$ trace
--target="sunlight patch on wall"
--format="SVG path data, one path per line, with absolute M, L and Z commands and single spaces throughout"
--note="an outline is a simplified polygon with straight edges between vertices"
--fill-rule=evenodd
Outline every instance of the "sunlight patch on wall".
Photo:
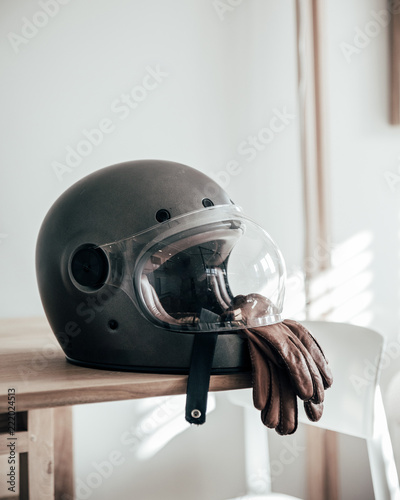
M 368 231 L 361 231 L 345 241 L 331 248 L 331 268 L 316 275 L 310 283 L 308 302 L 308 319 L 323 319 L 328 321 L 347 322 L 369 327 L 374 317 L 371 308 L 374 299 L 373 286 L 373 273 L 371 269 L 373 258 L 372 246 L 373 238 L 372 233 Z M 306 313 L 304 278 L 307 270 L 297 271 L 288 274 L 287 287 L 287 298 L 285 302 L 285 310 L 286 314 L 300 319 L 304 318 Z M 318 264 L 318 257 L 321 253 L 316 251 L 314 264 Z

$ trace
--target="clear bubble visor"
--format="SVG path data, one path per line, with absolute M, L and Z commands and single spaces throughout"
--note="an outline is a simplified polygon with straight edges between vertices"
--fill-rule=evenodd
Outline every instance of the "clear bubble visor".
M 110 264 L 110 271 L 105 283 L 122 289 L 148 320 L 163 328 L 182 332 L 205 331 L 227 331 L 270 324 L 281 321 L 281 313 L 284 295 L 285 265 L 279 249 L 265 231 L 254 222 L 243 215 L 237 206 L 220 206 L 205 209 L 166 221 L 143 232 L 120 241 L 107 244 L 100 247 L 106 254 Z M 241 297 L 250 295 L 258 299 L 245 308 L 236 307 Z

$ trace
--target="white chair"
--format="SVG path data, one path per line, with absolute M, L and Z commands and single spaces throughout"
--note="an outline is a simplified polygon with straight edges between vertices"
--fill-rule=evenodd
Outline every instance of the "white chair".
M 132 447 L 130 451 L 134 453 L 137 459 L 141 461 L 151 459 L 164 447 L 177 436 L 188 429 L 191 425 L 184 419 L 184 412 L 186 395 L 176 395 L 142 400 L 142 407 L 148 408 L 142 414 L 135 426 L 137 431 L 133 436 L 135 439 Z M 208 416 L 216 409 L 216 399 L 214 394 L 210 393 L 208 398 L 207 411 Z
M 366 439 L 373 486 L 376 500 L 400 500 L 400 493 L 397 474 L 379 383 L 380 362 L 383 350 L 384 340 L 382 336 L 371 329 L 342 323 L 318 322 L 302 322 L 313 334 L 323 348 L 332 370 L 334 378 L 333 386 L 326 392 L 323 416 L 319 422 L 311 423 L 306 417 L 301 404 L 299 404 L 299 421 L 304 423 Z M 233 403 L 244 407 L 245 417 L 245 436 L 247 495 L 239 498 L 249 500 L 293 499 L 296 497 L 271 493 L 271 477 L 268 456 L 268 431 L 261 425 L 259 412 L 252 406 L 251 390 L 247 389 L 229 393 L 229 398 Z M 262 469 L 264 475 L 261 488 L 255 472 Z

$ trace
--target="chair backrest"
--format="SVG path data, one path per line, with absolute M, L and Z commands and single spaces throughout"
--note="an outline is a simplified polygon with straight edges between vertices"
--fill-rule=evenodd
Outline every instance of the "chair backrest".
M 303 409 L 303 405 L 299 404 L 299 421 L 326 429 L 366 439 L 374 492 L 376 500 L 400 500 L 399 483 L 379 385 L 380 366 L 384 345 L 384 339 L 380 334 L 370 329 L 348 324 L 317 321 L 303 321 L 304 325 L 314 336 L 323 348 L 333 373 L 333 386 L 325 392 L 324 412 L 319 422 L 313 423 L 308 420 Z M 256 468 L 258 462 L 263 463 L 267 479 L 263 493 L 271 493 L 271 477 L 268 459 L 265 452 L 267 445 L 267 432 L 260 432 L 257 423 L 259 416 L 252 405 L 250 390 L 246 389 L 239 391 L 232 391 L 228 397 L 232 402 L 245 408 L 246 461 L 248 493 L 259 493 L 253 488 L 252 473 Z
M 382 335 L 368 328 L 348 324 L 318 321 L 305 321 L 302 322 L 319 342 L 325 353 L 332 371 L 334 379 L 332 387 L 326 391 L 325 396 L 324 411 L 320 421 L 312 425 L 359 437 L 366 438 L 372 437 L 374 429 L 375 399 L 379 381 L 380 364 L 384 343 Z M 301 405 L 299 405 L 299 420 L 306 423 L 310 424 Z
M 349 324 L 318 321 L 303 321 L 302 323 L 313 335 L 321 346 L 329 362 L 333 375 L 333 385 L 325 392 L 324 413 L 318 422 L 310 422 L 306 416 L 303 406 L 299 399 L 299 421 L 323 428 L 363 438 L 371 438 L 374 431 L 374 420 L 376 397 L 379 379 L 379 369 L 384 343 L 382 335 L 368 328 Z M 239 391 L 232 391 L 229 397 L 233 403 L 246 407 L 252 406 L 252 400 L 249 388 Z

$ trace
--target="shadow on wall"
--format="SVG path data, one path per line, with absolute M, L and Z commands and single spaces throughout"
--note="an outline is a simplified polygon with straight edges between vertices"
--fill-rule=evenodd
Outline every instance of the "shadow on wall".
M 309 319 L 323 319 L 328 321 L 347 322 L 363 326 L 370 326 L 374 318 L 370 306 L 373 302 L 373 273 L 371 268 L 374 258 L 372 249 L 373 237 L 371 231 L 360 231 L 341 244 L 330 247 L 326 242 L 320 242 L 314 252 L 313 256 L 306 261 L 302 270 L 294 270 L 288 274 L 287 285 L 286 316 L 300 317 L 304 315 L 304 304 L 305 300 L 304 285 L 304 276 L 318 269 L 318 263 L 325 259 L 326 254 L 330 253 L 332 257 L 332 268 L 319 274 L 310 284 L 310 294 L 308 307 Z

